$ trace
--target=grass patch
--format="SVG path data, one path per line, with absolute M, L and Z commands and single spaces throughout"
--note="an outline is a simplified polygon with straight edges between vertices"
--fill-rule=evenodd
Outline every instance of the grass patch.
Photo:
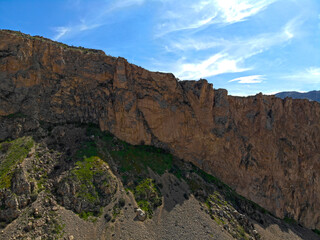
M 202 178 L 205 182 L 209 183 L 214 184 L 219 188 L 228 190 L 232 191 L 232 189 L 227 185 L 217 178 L 207 173 L 194 165 L 193 166 L 193 171 Z
M 297 224 L 297 221 L 295 219 L 288 217 L 286 217 L 283 219 L 286 223 L 291 224 Z
M 44 173 L 41 177 L 37 182 L 37 191 L 40 192 L 47 189 L 44 188 L 46 187 L 44 187 L 47 181 L 47 173 Z
M 153 180 L 154 179 L 147 178 L 140 182 L 135 188 L 133 192 L 138 205 L 141 209 L 145 211 L 149 218 L 153 215 L 153 210 L 162 204 L 162 200 L 161 197 L 160 192 L 157 188 Z
M 81 148 L 77 151 L 76 156 L 77 159 L 89 158 L 95 156 L 99 156 L 98 151 L 98 149 L 96 143 L 93 141 L 87 141 L 89 142 L 84 142 Z
M 87 221 L 96 222 L 97 220 L 97 214 L 92 213 L 94 212 L 87 211 L 89 212 L 83 211 L 79 214 L 79 217 Z M 100 213 L 98 215 L 101 215 L 102 212 L 100 210 Z
M 24 137 L 17 139 L 10 142 L 5 142 L 0 144 L 0 149 L 2 152 L 5 151 L 5 155 L 1 162 L 0 163 L 0 188 L 10 188 L 11 184 L 11 180 L 13 175 L 14 170 L 17 165 L 22 162 L 24 158 L 26 158 L 31 149 L 34 145 L 34 141 L 33 141 L 32 137 Z M 6 149 L 3 148 L 8 148 Z
M 111 156 L 119 163 L 120 167 L 119 171 L 123 173 L 128 172 L 133 172 L 139 174 L 148 172 L 148 167 L 161 176 L 166 170 L 169 170 L 172 166 L 172 155 L 166 153 L 162 150 L 149 146 L 134 146 L 126 144 L 122 150 L 116 151 L 112 151 Z
M 77 193 L 77 196 L 85 199 L 93 203 L 97 201 L 99 197 L 97 191 L 95 191 L 95 187 L 93 183 L 94 179 L 94 175 L 99 174 L 104 174 L 104 172 L 102 166 L 104 163 L 100 158 L 96 157 L 90 157 L 88 158 L 84 158 L 83 161 L 79 161 L 77 162 L 75 167 L 71 172 L 72 176 L 77 179 L 80 183 L 81 188 L 80 192 Z
M 238 239 L 241 239 L 248 240 L 247 234 L 246 233 L 243 227 L 239 225 L 237 227 L 237 231 Z
M 216 216 L 212 216 L 213 220 L 219 225 L 224 225 L 225 223 L 226 222 L 222 219 L 221 219 Z
M 57 237 L 59 239 L 63 237 L 64 233 L 65 224 L 61 224 L 58 220 L 53 219 L 53 221 L 54 227 L 53 232 Z
M 146 200 L 140 200 L 138 201 L 137 202 L 138 206 L 144 211 L 145 211 L 145 212 L 150 219 L 153 214 L 153 208 L 150 202 Z
M 84 158 L 80 161 L 76 161 L 74 168 L 70 171 L 69 175 L 64 178 L 65 184 L 71 185 L 71 184 L 75 186 L 74 193 L 70 194 L 70 199 L 72 203 L 71 209 L 78 213 L 81 218 L 92 221 L 96 221 L 94 217 L 98 217 L 101 213 L 101 206 L 104 206 L 110 202 L 112 197 L 116 190 L 116 184 L 113 179 L 112 175 L 109 173 L 107 164 L 97 156 L 92 156 L 88 158 Z M 81 209 L 77 211 L 77 205 L 78 207 L 80 203 Z
M 20 112 L 18 112 L 16 113 L 10 114 L 6 116 L 5 117 L 9 119 L 20 118 L 24 118 L 28 116 Z
M 320 236 L 320 230 L 316 229 L 313 229 L 312 231 Z
M 222 206 L 228 206 L 228 202 L 224 200 L 222 196 L 216 191 L 214 191 L 213 194 L 211 194 L 208 198 L 206 202 L 207 205 L 210 206 L 209 202 L 211 201 L 221 207 Z
M 152 146 L 138 145 L 140 146 L 131 145 L 123 141 L 116 139 L 112 134 L 108 133 L 101 132 L 97 126 L 90 124 L 87 129 L 87 136 L 94 136 L 96 140 L 89 141 L 84 144 L 84 149 L 80 151 L 78 157 L 87 156 L 99 156 L 103 159 L 103 149 L 98 149 L 97 145 L 97 141 L 102 142 L 105 148 L 109 150 L 109 152 L 112 157 L 116 162 L 119 168 L 120 173 L 131 173 L 135 175 L 139 175 L 148 176 L 148 168 L 153 169 L 151 170 L 160 175 L 161 175 L 167 170 L 172 169 L 173 156 L 161 149 Z

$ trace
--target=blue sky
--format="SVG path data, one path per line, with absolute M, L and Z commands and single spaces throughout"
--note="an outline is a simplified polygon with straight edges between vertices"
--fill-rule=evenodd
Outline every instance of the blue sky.
M 173 0 L 73 0 L 51 0 L 0 0 L 0 28 L 18 30 L 33 35 L 39 35 L 72 45 L 105 50 L 106 54 L 125 57 L 130 62 L 150 70 L 174 73 L 177 78 L 185 80 L 205 78 L 217 88 L 225 88 L 233 95 L 250 95 L 262 92 L 267 94 L 288 90 L 305 91 L 320 90 L 320 0 Z

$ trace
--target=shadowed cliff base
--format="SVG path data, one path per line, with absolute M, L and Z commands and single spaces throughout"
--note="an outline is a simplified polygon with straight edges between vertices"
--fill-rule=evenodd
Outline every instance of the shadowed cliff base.
M 101 130 L 107 130 L 120 139 L 132 144 L 140 144 L 151 145 L 165 149 L 179 158 L 191 162 L 225 182 L 237 192 L 255 202 L 280 218 L 294 219 L 304 226 L 312 229 L 319 228 L 319 196 L 320 192 L 319 177 L 320 108 L 319 103 L 306 100 L 280 99 L 273 96 L 258 95 L 245 98 L 228 96 L 227 91 L 222 89 L 214 90 L 206 80 L 194 81 L 179 81 L 171 74 L 151 72 L 129 63 L 125 59 L 109 57 L 99 52 L 79 50 L 62 46 L 54 42 L 8 31 L 0 31 L 0 115 L 4 117 L 1 121 L 2 126 L 0 134 L 1 139 L 20 137 L 23 131 L 31 131 L 42 122 L 57 124 L 76 122 L 99 124 Z M 8 119 L 17 116 L 28 116 L 33 119 L 24 123 L 22 118 L 12 124 Z
M 22 154 L 20 163 L 13 163 L 9 168 L 11 173 L 8 186 L 1 190 L 0 200 L 1 204 L 1 223 L 4 228 L 0 235 L 0 239 L 35 239 L 40 236 L 46 239 L 68 239 L 72 236 L 76 239 L 138 239 L 214 239 L 319 239 L 318 235 L 292 221 L 277 219 L 261 207 L 239 195 L 218 179 L 204 172 L 192 164 L 176 158 L 164 150 L 144 145 L 134 146 L 120 140 L 111 134 L 101 132 L 97 126 L 81 124 L 53 125 L 42 122 L 28 136 L 0 143 L 0 171 L 2 171 L 3 161 L 11 156 L 13 150 Z M 134 207 L 141 207 L 147 214 L 147 219 L 142 222 L 137 219 L 134 212 Z M 28 118 L 19 116 L 18 120 L 10 117 L 11 122 L 22 120 L 27 124 Z

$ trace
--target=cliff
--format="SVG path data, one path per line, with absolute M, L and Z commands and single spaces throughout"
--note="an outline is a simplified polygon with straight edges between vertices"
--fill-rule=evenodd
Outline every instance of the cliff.
M 309 228 L 320 228 L 320 175 L 320 103 L 304 100 L 282 99 L 271 96 L 258 95 L 245 98 L 228 96 L 226 90 L 221 89 L 215 90 L 206 80 L 194 81 L 179 81 L 171 74 L 151 72 L 129 63 L 124 59 L 107 56 L 101 51 L 71 47 L 39 37 L 34 37 L 11 31 L 0 31 L 0 117 L 0 140 L 19 137 L 26 131 L 32 131 L 44 122 L 53 124 L 83 122 L 99 124 L 101 130 L 108 130 L 119 138 L 132 144 L 146 144 L 167 149 L 180 158 L 187 160 L 224 181 L 239 193 L 259 204 L 280 218 L 292 218 Z M 14 125 L 5 119 L 18 114 L 32 117 L 32 121 Z

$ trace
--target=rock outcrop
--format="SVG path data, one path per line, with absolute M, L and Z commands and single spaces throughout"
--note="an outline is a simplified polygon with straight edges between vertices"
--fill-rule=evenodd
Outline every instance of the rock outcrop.
M 124 59 L 107 56 L 101 51 L 71 47 L 39 37 L 34 37 L 11 31 L 0 31 L 0 140 L 21 136 L 23 132 L 32 131 L 42 123 L 69 123 L 73 122 L 98 123 L 102 130 L 108 130 L 119 138 L 133 144 L 141 144 L 152 145 L 169 150 L 177 156 L 191 162 L 218 177 L 231 186 L 239 193 L 259 204 L 279 217 L 293 218 L 309 228 L 320 228 L 320 146 L 320 104 L 306 100 L 280 99 L 273 96 L 258 95 L 245 98 L 228 96 L 227 91 L 222 89 L 215 90 L 206 80 L 194 81 L 179 81 L 171 74 L 151 72 L 129 63 Z M 32 117 L 33 121 L 28 124 L 7 120 L 11 116 L 20 114 Z
M 117 189 L 117 185 L 106 163 L 97 157 L 90 157 L 92 158 L 87 158 L 82 161 L 77 163 L 75 168 L 70 171 L 68 175 L 60 180 L 57 185 L 58 202 L 68 209 L 71 209 L 75 212 L 83 215 L 87 212 L 91 212 L 96 215 L 100 215 L 100 209 L 110 203 Z

